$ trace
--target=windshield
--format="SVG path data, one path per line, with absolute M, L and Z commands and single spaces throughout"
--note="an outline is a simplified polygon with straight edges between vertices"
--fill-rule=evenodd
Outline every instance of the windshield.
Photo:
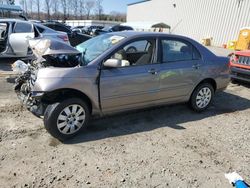
M 84 65 L 86 65 L 102 54 L 113 46 L 120 42 L 121 40 L 125 38 L 126 37 L 116 35 L 108 34 L 103 34 L 105 35 L 101 35 L 88 40 L 85 42 L 77 46 L 76 45 L 76 49 L 82 53 L 82 56 Z

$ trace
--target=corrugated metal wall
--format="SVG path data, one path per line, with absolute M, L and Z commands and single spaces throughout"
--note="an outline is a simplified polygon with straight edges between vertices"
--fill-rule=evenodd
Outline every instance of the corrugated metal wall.
M 250 26 L 250 0 L 153 0 L 128 6 L 127 19 L 128 22 L 152 22 L 164 22 L 172 27 L 172 32 L 175 34 L 185 35 L 193 38 L 199 42 L 202 38 L 210 37 L 213 38 L 212 44 L 218 46 L 226 43 L 230 40 L 237 40 L 240 28 Z M 175 8 L 173 4 L 177 4 Z

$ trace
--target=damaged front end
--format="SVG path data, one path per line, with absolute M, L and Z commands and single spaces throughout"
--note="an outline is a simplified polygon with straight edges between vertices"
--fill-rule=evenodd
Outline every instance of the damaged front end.
M 34 59 L 28 63 L 18 60 L 12 65 L 13 71 L 19 74 L 18 78 L 15 81 L 15 86 L 14 88 L 17 95 L 25 107 L 35 115 L 39 117 L 43 116 L 45 110 L 47 106 L 47 98 L 43 99 L 46 93 L 45 91 L 38 91 L 34 90 L 39 70 L 44 68 L 51 67 L 75 67 L 81 65 L 81 53 L 77 50 L 69 45 L 60 41 L 55 40 L 43 39 L 39 39 L 37 40 L 30 40 L 29 43 L 30 47 L 32 50 L 34 55 Z

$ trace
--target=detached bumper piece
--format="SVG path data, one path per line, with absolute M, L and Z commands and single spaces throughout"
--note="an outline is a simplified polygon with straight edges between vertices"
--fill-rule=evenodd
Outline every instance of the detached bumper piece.
M 45 107 L 45 105 L 41 103 L 41 99 L 44 93 L 42 92 L 32 92 L 31 89 L 32 81 L 27 78 L 27 76 L 22 76 L 16 79 L 15 92 L 16 92 L 18 97 L 24 106 L 31 112 L 36 116 L 39 117 L 43 116 Z
M 250 70 L 236 67 L 231 67 L 231 75 L 230 73 L 231 78 L 238 80 L 239 80 L 243 81 L 248 82 L 250 83 Z
M 44 104 L 41 103 L 41 96 L 37 96 L 37 97 L 32 95 L 32 93 L 27 94 L 27 95 L 21 92 L 18 92 L 17 95 L 18 97 L 21 101 L 24 106 L 31 112 L 36 116 L 39 117 L 43 116 L 45 108 L 46 108 Z

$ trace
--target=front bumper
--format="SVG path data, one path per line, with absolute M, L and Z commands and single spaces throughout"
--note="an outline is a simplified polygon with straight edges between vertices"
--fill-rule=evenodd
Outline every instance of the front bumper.
M 32 85 L 31 81 L 27 79 L 23 79 L 23 77 L 20 77 L 16 79 L 16 83 L 14 89 L 19 99 L 23 105 L 24 106 L 31 112 L 36 116 L 39 117 L 43 116 L 46 106 L 41 102 L 44 92 L 35 92 L 31 90 L 32 86 Z
M 230 75 L 232 79 L 240 80 L 242 81 L 249 82 L 250 84 L 250 69 L 246 69 L 237 67 L 233 67 L 233 65 L 231 68 Z
M 20 100 L 25 107 L 33 114 L 38 117 L 40 117 L 44 115 L 44 110 L 45 112 L 46 107 L 41 101 L 42 96 L 33 96 L 32 93 L 26 94 L 25 94 L 21 92 L 17 92 L 17 95 Z

